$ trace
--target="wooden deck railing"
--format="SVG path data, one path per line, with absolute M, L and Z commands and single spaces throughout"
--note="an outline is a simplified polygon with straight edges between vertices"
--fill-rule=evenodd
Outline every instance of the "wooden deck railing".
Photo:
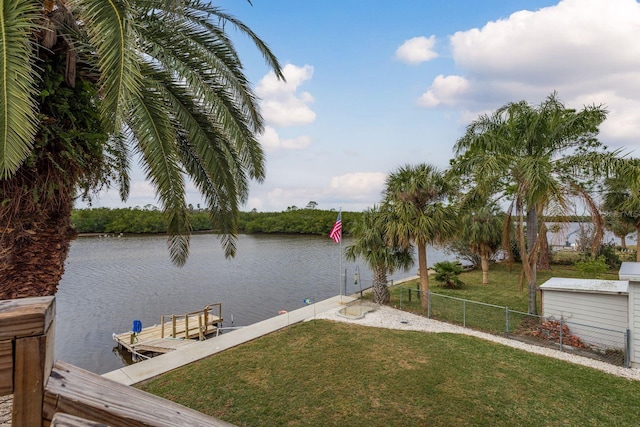
M 13 394 L 12 425 L 24 427 L 57 426 L 89 426 L 102 425 L 116 427 L 123 426 L 232 426 L 227 423 L 137 389 L 117 383 L 100 376 L 60 361 L 53 363 L 55 312 L 55 297 L 37 297 L 21 299 L 0 301 L 0 396 Z
M 172 330 L 167 335 L 172 338 L 179 338 L 190 339 L 196 335 L 200 341 L 204 340 L 206 336 L 214 332 L 221 321 L 222 323 L 221 303 L 216 303 L 207 305 L 201 310 L 179 315 L 173 314 L 168 316 L 162 315 L 160 324 L 162 325 L 161 334 L 162 339 L 166 336 L 165 331 L 165 326 L 169 323 L 165 319 L 169 316 Z M 217 307 L 217 314 L 214 314 L 214 311 Z

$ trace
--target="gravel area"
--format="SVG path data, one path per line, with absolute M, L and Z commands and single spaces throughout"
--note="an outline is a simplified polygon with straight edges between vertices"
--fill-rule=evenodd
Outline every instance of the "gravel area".
M 640 380 L 640 369 L 620 367 L 596 360 L 557 350 L 529 344 L 514 340 L 430 319 L 386 306 L 380 306 L 371 304 L 376 310 L 367 313 L 363 318 L 358 319 L 341 316 L 337 314 L 343 307 L 317 314 L 316 318 L 345 322 L 374 327 L 439 333 L 455 333 L 468 335 L 495 342 L 525 351 L 550 357 L 590 367 L 618 376 L 633 380 Z M 358 304 L 365 305 L 360 302 Z

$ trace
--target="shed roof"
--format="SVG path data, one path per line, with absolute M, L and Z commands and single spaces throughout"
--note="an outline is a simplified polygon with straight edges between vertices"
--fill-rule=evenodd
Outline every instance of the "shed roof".
M 623 262 L 619 271 L 619 278 L 622 280 L 627 280 L 636 282 L 640 281 L 640 263 L 636 262 Z
M 540 289 L 547 291 L 556 291 L 575 292 L 592 293 L 615 294 L 628 294 L 628 281 L 624 280 L 608 280 L 586 279 L 564 278 L 555 278 L 555 277 L 548 280 L 540 286 Z

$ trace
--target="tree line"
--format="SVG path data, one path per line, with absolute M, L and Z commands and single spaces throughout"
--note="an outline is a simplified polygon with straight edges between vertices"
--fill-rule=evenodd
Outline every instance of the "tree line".
M 142 207 L 112 209 L 108 208 L 95 208 L 75 209 L 72 213 L 71 220 L 76 232 L 81 233 L 117 234 L 122 233 L 142 234 L 147 233 L 166 233 L 168 229 L 166 218 L 162 211 L 152 206 Z M 333 210 L 307 209 L 290 208 L 282 212 L 239 212 L 238 229 L 240 233 L 277 233 L 327 235 L 337 218 L 337 212 Z M 206 231 L 217 232 L 210 219 L 210 213 L 203 209 L 191 208 L 188 213 L 188 221 L 192 231 L 197 232 Z M 362 214 L 361 212 L 342 212 L 343 233 L 348 235 L 352 226 Z

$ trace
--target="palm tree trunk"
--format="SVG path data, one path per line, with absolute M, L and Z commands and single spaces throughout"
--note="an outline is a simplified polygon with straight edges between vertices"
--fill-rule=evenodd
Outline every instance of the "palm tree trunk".
M 482 254 L 481 257 L 482 280 L 482 285 L 487 285 L 488 283 L 489 262 L 489 260 L 486 254 Z
M 380 304 L 387 304 L 390 300 L 390 294 L 389 290 L 387 286 L 387 275 L 385 269 L 374 269 L 374 282 L 373 286 L 374 302 Z
M 420 281 L 421 293 L 421 302 L 423 311 L 428 309 L 428 303 L 429 281 L 427 263 L 426 244 L 417 244 L 418 252 L 418 260 Z
M 621 244 L 621 248 L 626 250 L 627 249 L 626 240 L 626 235 L 624 235 L 620 237 Z
M 0 294 L 0 300 L 36 296 L 54 296 L 64 271 L 64 265 L 71 241 L 76 235 L 70 221 L 73 204 L 73 199 L 69 193 L 75 187 L 62 185 L 57 179 L 55 169 L 37 168 L 30 169 L 23 166 L 14 177 L 0 182 L 0 188 L 4 202 L 0 207 Z
M 550 270 L 550 253 L 549 246 L 547 238 L 547 229 L 546 224 L 543 220 L 540 225 L 540 232 L 538 237 L 539 241 L 540 253 L 539 259 L 537 263 L 538 268 L 542 270 Z
M 522 259 L 523 267 L 525 263 L 529 264 L 525 270 L 528 284 L 528 314 L 537 314 L 537 287 L 536 283 L 537 279 L 537 264 L 535 254 L 537 247 L 536 243 L 538 232 L 538 220 L 536 207 L 534 206 L 527 211 L 526 220 L 527 248 L 525 248 L 524 255 Z

